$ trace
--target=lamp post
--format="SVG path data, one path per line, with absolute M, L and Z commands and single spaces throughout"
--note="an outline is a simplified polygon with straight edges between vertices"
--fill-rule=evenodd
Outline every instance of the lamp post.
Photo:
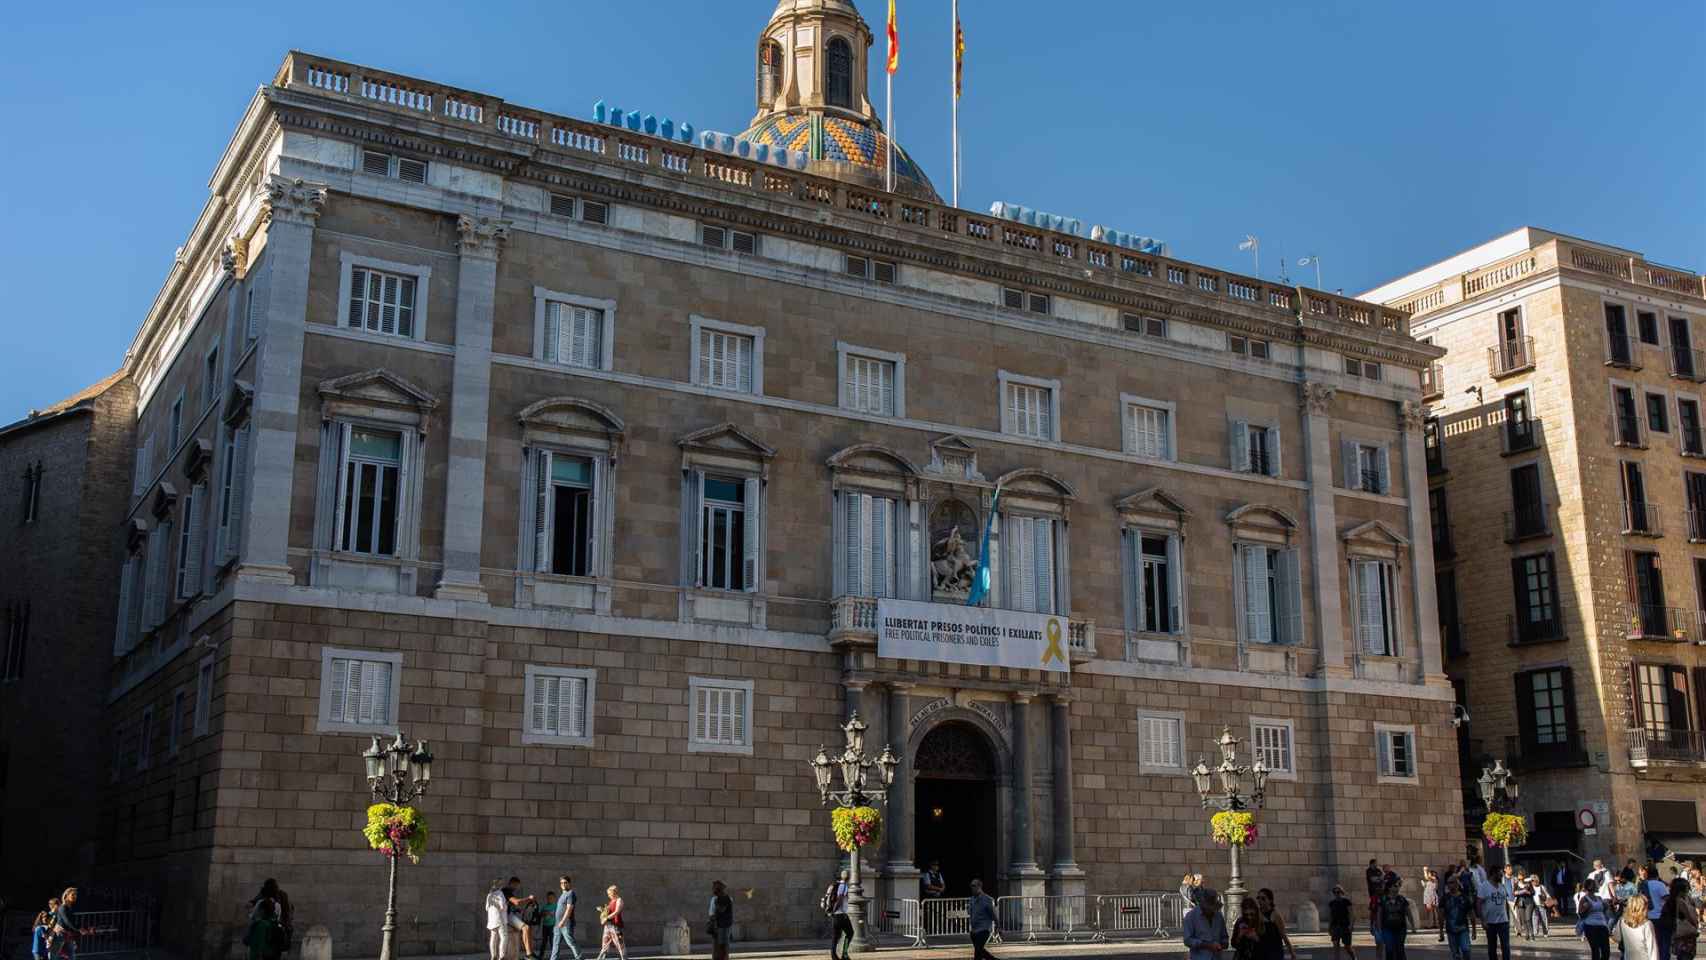
M 1218 767 L 1211 769 L 1201 757 L 1191 773 L 1205 809 L 1215 808 L 1227 811 L 1259 810 L 1263 807 L 1266 781 L 1270 771 L 1258 756 L 1253 765 L 1247 767 L 1237 763 L 1237 747 L 1243 741 L 1233 736 L 1228 725 L 1217 742 L 1223 757 Z M 1230 876 L 1226 894 L 1226 908 L 1229 916 L 1237 916 L 1246 892 L 1241 873 L 1240 844 L 1230 844 Z M 1253 790 L 1247 795 L 1240 791 L 1246 776 L 1251 778 Z M 1218 791 L 1214 782 L 1217 774 L 1219 781 Z
M 867 726 L 855 711 L 842 729 L 846 740 L 845 749 L 838 756 L 831 756 L 823 746 L 810 762 L 823 804 L 835 803 L 837 807 L 852 808 L 884 802 L 887 790 L 893 783 L 899 759 L 886 744 L 877 759 L 869 759 L 864 752 L 864 736 Z M 853 930 L 853 937 L 848 950 L 866 953 L 874 948 L 867 936 L 865 906 L 861 882 L 860 850 L 856 845 L 850 853 L 850 878 L 848 892 L 848 918 Z M 882 785 L 871 786 L 867 779 L 874 768 Z M 839 771 L 842 789 L 835 789 L 832 781 Z
M 1520 794 L 1520 786 L 1512 771 L 1503 764 L 1501 760 L 1495 759 L 1491 767 L 1484 766 L 1482 774 L 1477 782 L 1482 800 L 1489 813 L 1511 813 L 1516 810 Z M 1508 861 L 1508 853 L 1502 857 Z
M 371 747 L 362 754 L 374 803 L 385 802 L 401 806 L 409 803 L 426 792 L 431 779 L 433 758 L 425 741 L 410 743 L 400 731 L 390 744 L 383 744 L 378 736 L 373 737 Z M 397 850 L 390 857 L 387 905 L 383 927 L 380 960 L 392 960 L 396 915 L 397 868 L 401 856 Z

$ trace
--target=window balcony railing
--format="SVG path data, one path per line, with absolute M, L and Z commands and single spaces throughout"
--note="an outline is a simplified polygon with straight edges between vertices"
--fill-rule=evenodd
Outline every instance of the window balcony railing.
M 875 646 L 878 632 L 878 597 L 840 596 L 832 600 L 828 638 L 832 644 L 867 645 Z M 1084 662 L 1095 658 L 1095 622 L 1089 619 L 1067 617 L 1068 652 L 1073 662 Z
M 1521 646 L 1554 642 L 1564 639 L 1561 607 L 1553 606 L 1551 615 L 1551 619 L 1537 622 L 1524 622 L 1514 613 L 1508 615 L 1507 645 L 1512 646 Z
M 1679 445 L 1682 456 L 1687 457 L 1706 457 L 1706 440 L 1703 440 L 1700 428 L 1696 426 L 1691 429 L 1679 425 Z
M 1532 418 L 1507 420 L 1500 432 L 1503 446 L 1503 453 L 1508 455 L 1529 452 L 1544 446 L 1544 426 L 1542 421 Z
M 1607 351 L 1605 365 L 1634 370 L 1641 369 L 1636 338 L 1629 334 L 1613 334 L 1608 331 L 1606 337 L 1606 345 Z
M 1547 536 L 1551 534 L 1549 522 L 1549 504 L 1542 502 L 1521 505 L 1514 510 L 1504 512 L 1505 542 L 1514 542 L 1526 539 Z
M 1441 398 L 1444 391 L 1443 376 L 1443 365 L 1437 362 L 1429 364 L 1422 369 L 1420 381 L 1422 400 L 1428 400 Z
M 1686 643 L 1697 635 L 1698 616 L 1696 612 L 1682 607 L 1668 606 L 1658 603 L 1637 602 L 1625 602 L 1625 611 L 1627 627 L 1626 638 L 1633 640 Z
M 1674 346 L 1668 351 L 1670 375 L 1675 378 L 1696 382 L 1706 379 L 1706 352 L 1682 346 Z
M 1534 368 L 1534 337 L 1522 337 L 1503 341 L 1488 349 L 1489 373 L 1495 378 L 1502 378 Z
M 1647 728 L 1628 730 L 1628 736 L 1631 766 L 1638 768 L 1646 768 L 1655 763 L 1706 764 L 1706 734 L 1701 731 L 1666 728 Z
M 1688 509 L 1684 511 L 1688 539 L 1689 543 L 1706 543 L 1706 510 L 1694 509 Z
M 1639 415 L 1635 413 L 1614 411 L 1610 419 L 1611 440 L 1614 446 L 1641 448 L 1646 446 Z
M 1530 770 L 1589 765 L 1584 730 L 1559 730 L 1554 728 L 1543 732 L 1537 731 L 1536 738 L 1528 741 L 1516 736 L 1506 736 L 1506 756 L 1512 770 Z
M 1624 500 L 1622 504 L 1623 526 L 1622 532 L 1627 535 L 1634 535 L 1654 537 L 1662 536 L 1663 527 L 1660 507 L 1654 503 L 1640 500 L 1634 501 Z

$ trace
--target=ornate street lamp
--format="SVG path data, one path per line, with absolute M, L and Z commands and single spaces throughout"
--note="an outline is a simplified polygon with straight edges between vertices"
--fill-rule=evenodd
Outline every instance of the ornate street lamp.
M 893 784 L 899 759 L 887 744 L 875 761 L 864 755 L 864 736 L 867 726 L 855 711 L 842 728 L 846 741 L 845 751 L 836 756 L 829 755 L 823 746 L 809 763 L 812 768 L 823 804 L 835 803 L 838 807 L 851 808 L 885 802 L 887 789 Z M 853 930 L 853 937 L 848 950 L 867 953 L 875 948 L 867 937 L 865 904 L 861 883 L 861 861 L 859 848 L 855 846 L 850 855 L 850 877 L 848 893 L 848 917 Z M 868 775 L 875 768 L 882 786 L 873 787 L 868 784 Z M 838 771 L 843 789 L 833 789 L 832 781 Z
M 1260 810 L 1264 804 L 1266 783 L 1270 771 L 1258 755 L 1253 765 L 1247 767 L 1237 763 L 1237 747 L 1243 741 L 1233 736 L 1228 725 L 1215 744 L 1220 748 L 1222 759 L 1218 767 L 1211 769 L 1201 757 L 1191 773 L 1204 809 L 1215 808 L 1227 811 Z M 1229 916 L 1237 916 L 1246 892 L 1241 873 L 1240 844 L 1229 844 L 1231 872 L 1226 894 L 1226 907 Z M 1247 796 L 1241 790 L 1247 775 L 1253 788 Z M 1214 790 L 1216 774 L 1219 779 L 1220 792 Z
M 400 731 L 390 744 L 382 744 L 381 739 L 375 736 L 369 749 L 362 753 L 373 801 L 405 805 L 427 792 L 434 759 L 425 740 L 410 744 Z M 396 915 L 397 866 L 402 855 L 395 850 L 390 858 L 387 906 L 383 927 L 380 960 L 392 960 Z
M 1513 773 L 1499 760 L 1495 759 L 1493 766 L 1489 768 L 1484 767 L 1483 772 L 1477 783 L 1484 803 L 1490 813 L 1508 813 L 1515 809 L 1520 795 L 1520 787 Z

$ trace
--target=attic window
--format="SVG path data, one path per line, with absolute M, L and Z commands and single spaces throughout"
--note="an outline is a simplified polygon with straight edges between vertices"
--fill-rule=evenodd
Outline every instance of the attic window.
M 553 194 L 550 197 L 550 212 L 554 215 L 571 218 L 575 216 L 576 202 L 575 197 Z
M 582 210 L 582 218 L 585 222 L 603 225 L 608 223 L 608 208 L 606 204 L 601 202 L 586 201 L 581 204 Z
M 731 245 L 733 250 L 738 253 L 749 254 L 756 254 L 758 250 L 758 239 L 756 234 L 740 231 L 731 231 Z
M 362 171 L 371 175 L 388 177 L 411 183 L 427 183 L 427 162 L 421 160 L 396 156 L 380 152 L 364 150 L 362 154 Z
M 701 227 L 701 243 L 705 246 L 722 250 L 726 245 L 726 231 L 720 227 L 706 225 Z

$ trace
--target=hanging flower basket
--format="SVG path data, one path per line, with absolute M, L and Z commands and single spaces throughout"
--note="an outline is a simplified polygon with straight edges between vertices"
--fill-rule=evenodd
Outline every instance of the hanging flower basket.
M 1256 843 L 1258 836 L 1258 831 L 1253 813 L 1239 811 L 1222 811 L 1211 816 L 1211 837 L 1219 846 L 1250 846 Z
M 1494 848 L 1521 847 L 1526 842 L 1527 834 L 1525 819 L 1519 815 L 1489 813 L 1483 823 L 1483 836 L 1488 846 Z
M 882 815 L 877 809 L 869 806 L 848 808 L 836 808 L 832 813 L 832 822 L 837 846 L 843 851 L 851 852 L 858 848 L 875 845 L 881 841 L 883 830 Z
M 387 857 L 407 855 L 412 862 L 419 863 L 420 855 L 426 850 L 428 832 L 425 818 L 415 808 L 387 803 L 379 803 L 368 807 L 368 818 L 363 833 L 371 848 L 380 851 Z

